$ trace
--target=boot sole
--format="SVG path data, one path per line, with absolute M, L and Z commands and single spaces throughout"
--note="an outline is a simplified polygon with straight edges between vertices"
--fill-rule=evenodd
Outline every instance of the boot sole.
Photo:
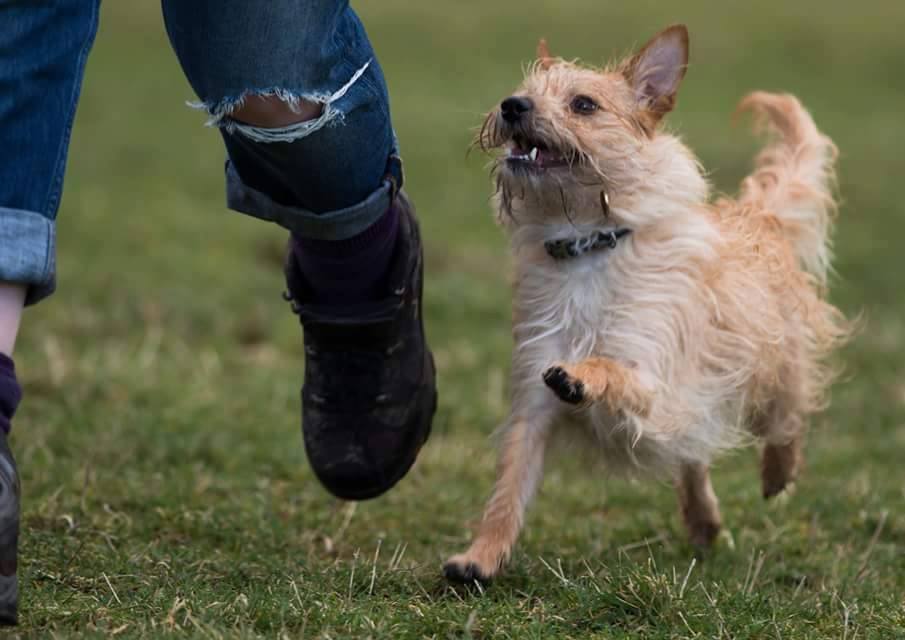
M 13 626 L 17 625 L 17 611 L 18 589 L 17 578 L 15 574 L 10 576 L 0 576 L 0 626 Z
M 434 390 L 431 408 L 429 412 L 430 417 L 423 437 L 419 445 L 414 447 L 410 455 L 391 478 L 389 482 L 374 489 L 374 488 L 363 491 L 351 493 L 351 492 L 338 493 L 322 482 L 327 489 L 334 495 L 340 499 L 352 501 L 362 501 L 375 498 L 385 493 L 395 486 L 401 479 L 407 475 L 410 470 L 431 433 L 433 418 L 436 412 L 438 397 L 436 390 Z

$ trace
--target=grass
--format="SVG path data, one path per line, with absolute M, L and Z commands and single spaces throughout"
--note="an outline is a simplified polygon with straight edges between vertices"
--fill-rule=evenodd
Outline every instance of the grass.
M 437 3 L 382 0 L 359 7 L 388 76 L 410 191 L 420 208 L 427 245 L 427 322 L 440 371 L 441 401 L 432 438 L 410 476 L 385 498 L 355 505 L 334 501 L 315 482 L 302 453 L 298 416 L 302 358 L 299 328 L 280 297 L 281 230 L 224 210 L 220 139 L 181 103 L 192 95 L 169 50 L 154 3 L 104 3 L 101 35 L 89 63 L 59 222 L 59 293 L 27 313 L 17 356 L 26 392 L 13 439 L 24 486 L 21 637 L 140 636 L 379 638 L 889 638 L 905 636 L 905 473 L 905 390 L 901 236 L 905 231 L 902 107 L 905 101 L 901 35 L 905 5 L 878 0 L 735 3 L 601 3 L 593 0 Z M 493 480 L 493 453 L 487 436 L 505 415 L 509 315 L 503 238 L 490 219 L 483 159 L 464 153 L 478 115 L 513 87 L 540 34 L 556 53 L 601 62 L 674 21 L 686 21 L 692 32 L 693 60 L 672 125 L 682 131 L 722 189 L 731 190 L 749 166 L 755 142 L 728 122 L 736 100 L 753 87 L 796 92 L 842 149 L 835 301 L 850 314 L 865 312 L 866 329 L 842 355 L 848 374 L 827 412 L 814 420 L 806 473 L 793 493 L 767 505 L 760 499 L 753 451 L 743 451 L 720 464 L 714 477 L 727 526 L 715 552 L 702 563 L 692 561 L 668 486 L 620 482 L 565 456 L 553 461 L 510 570 L 483 594 L 446 587 L 438 571 L 446 555 L 463 548 Z

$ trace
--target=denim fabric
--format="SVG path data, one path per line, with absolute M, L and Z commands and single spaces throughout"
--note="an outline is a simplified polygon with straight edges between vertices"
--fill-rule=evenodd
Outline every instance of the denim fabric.
M 54 224 L 59 204 L 69 139 L 86 59 L 97 29 L 99 2 L 95 0 L 0 0 L 0 281 L 29 284 L 26 303 L 31 304 L 50 294 L 54 287 Z
M 219 127 L 227 147 L 227 203 L 229 208 L 277 223 L 301 236 L 338 241 L 359 234 L 388 210 L 393 187 L 384 179 L 388 171 L 394 176 L 395 188 L 401 187 L 401 173 L 390 116 L 386 83 L 362 24 L 345 0 L 270 0 L 266 3 L 216 0 L 162 0 L 167 31 L 185 73 L 210 117 L 209 123 Z M 276 95 L 291 104 L 303 98 L 323 104 L 323 115 L 313 120 L 271 129 L 247 125 L 230 116 L 248 95 Z
M 261 3 L 242 0 L 162 0 L 166 29 L 185 72 L 214 125 L 219 127 L 227 148 L 227 204 L 234 210 L 277 223 L 298 235 L 325 240 L 342 240 L 356 235 L 381 218 L 402 182 L 402 171 L 390 119 L 388 95 L 383 75 L 361 23 L 345 0 L 270 0 Z M 30 284 L 27 303 L 33 303 L 52 292 L 54 284 L 54 221 L 59 203 L 70 133 L 86 59 L 97 28 L 99 0 L 0 0 L 0 280 Z M 272 129 L 249 126 L 229 116 L 248 95 L 278 95 L 291 104 L 301 98 L 323 103 L 323 114 L 314 120 Z

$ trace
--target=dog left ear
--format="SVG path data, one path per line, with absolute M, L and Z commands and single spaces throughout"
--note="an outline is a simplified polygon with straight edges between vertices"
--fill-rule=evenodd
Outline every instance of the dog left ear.
M 546 39 L 541 38 L 538 43 L 536 51 L 536 57 L 541 68 L 548 69 L 553 65 L 554 60 L 550 53 Z
M 654 125 L 675 106 L 678 88 L 685 74 L 688 63 L 689 39 L 687 28 L 681 24 L 668 27 L 655 36 L 636 54 L 627 62 L 623 69 L 623 73 L 634 90 L 639 106 L 651 115 Z

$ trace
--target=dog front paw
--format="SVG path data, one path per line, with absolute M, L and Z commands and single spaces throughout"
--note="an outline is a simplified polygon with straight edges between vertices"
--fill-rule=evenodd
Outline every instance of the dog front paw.
M 561 401 L 571 404 L 581 404 L 585 399 L 585 389 L 582 381 L 570 376 L 562 366 L 554 366 L 547 369 L 543 374 L 543 381 L 557 396 Z
M 459 554 L 451 557 L 444 565 L 443 568 L 444 577 L 451 582 L 461 584 L 471 585 L 475 583 L 485 584 L 489 583 L 494 572 L 487 569 L 482 569 L 477 562 L 472 559 L 466 554 Z

